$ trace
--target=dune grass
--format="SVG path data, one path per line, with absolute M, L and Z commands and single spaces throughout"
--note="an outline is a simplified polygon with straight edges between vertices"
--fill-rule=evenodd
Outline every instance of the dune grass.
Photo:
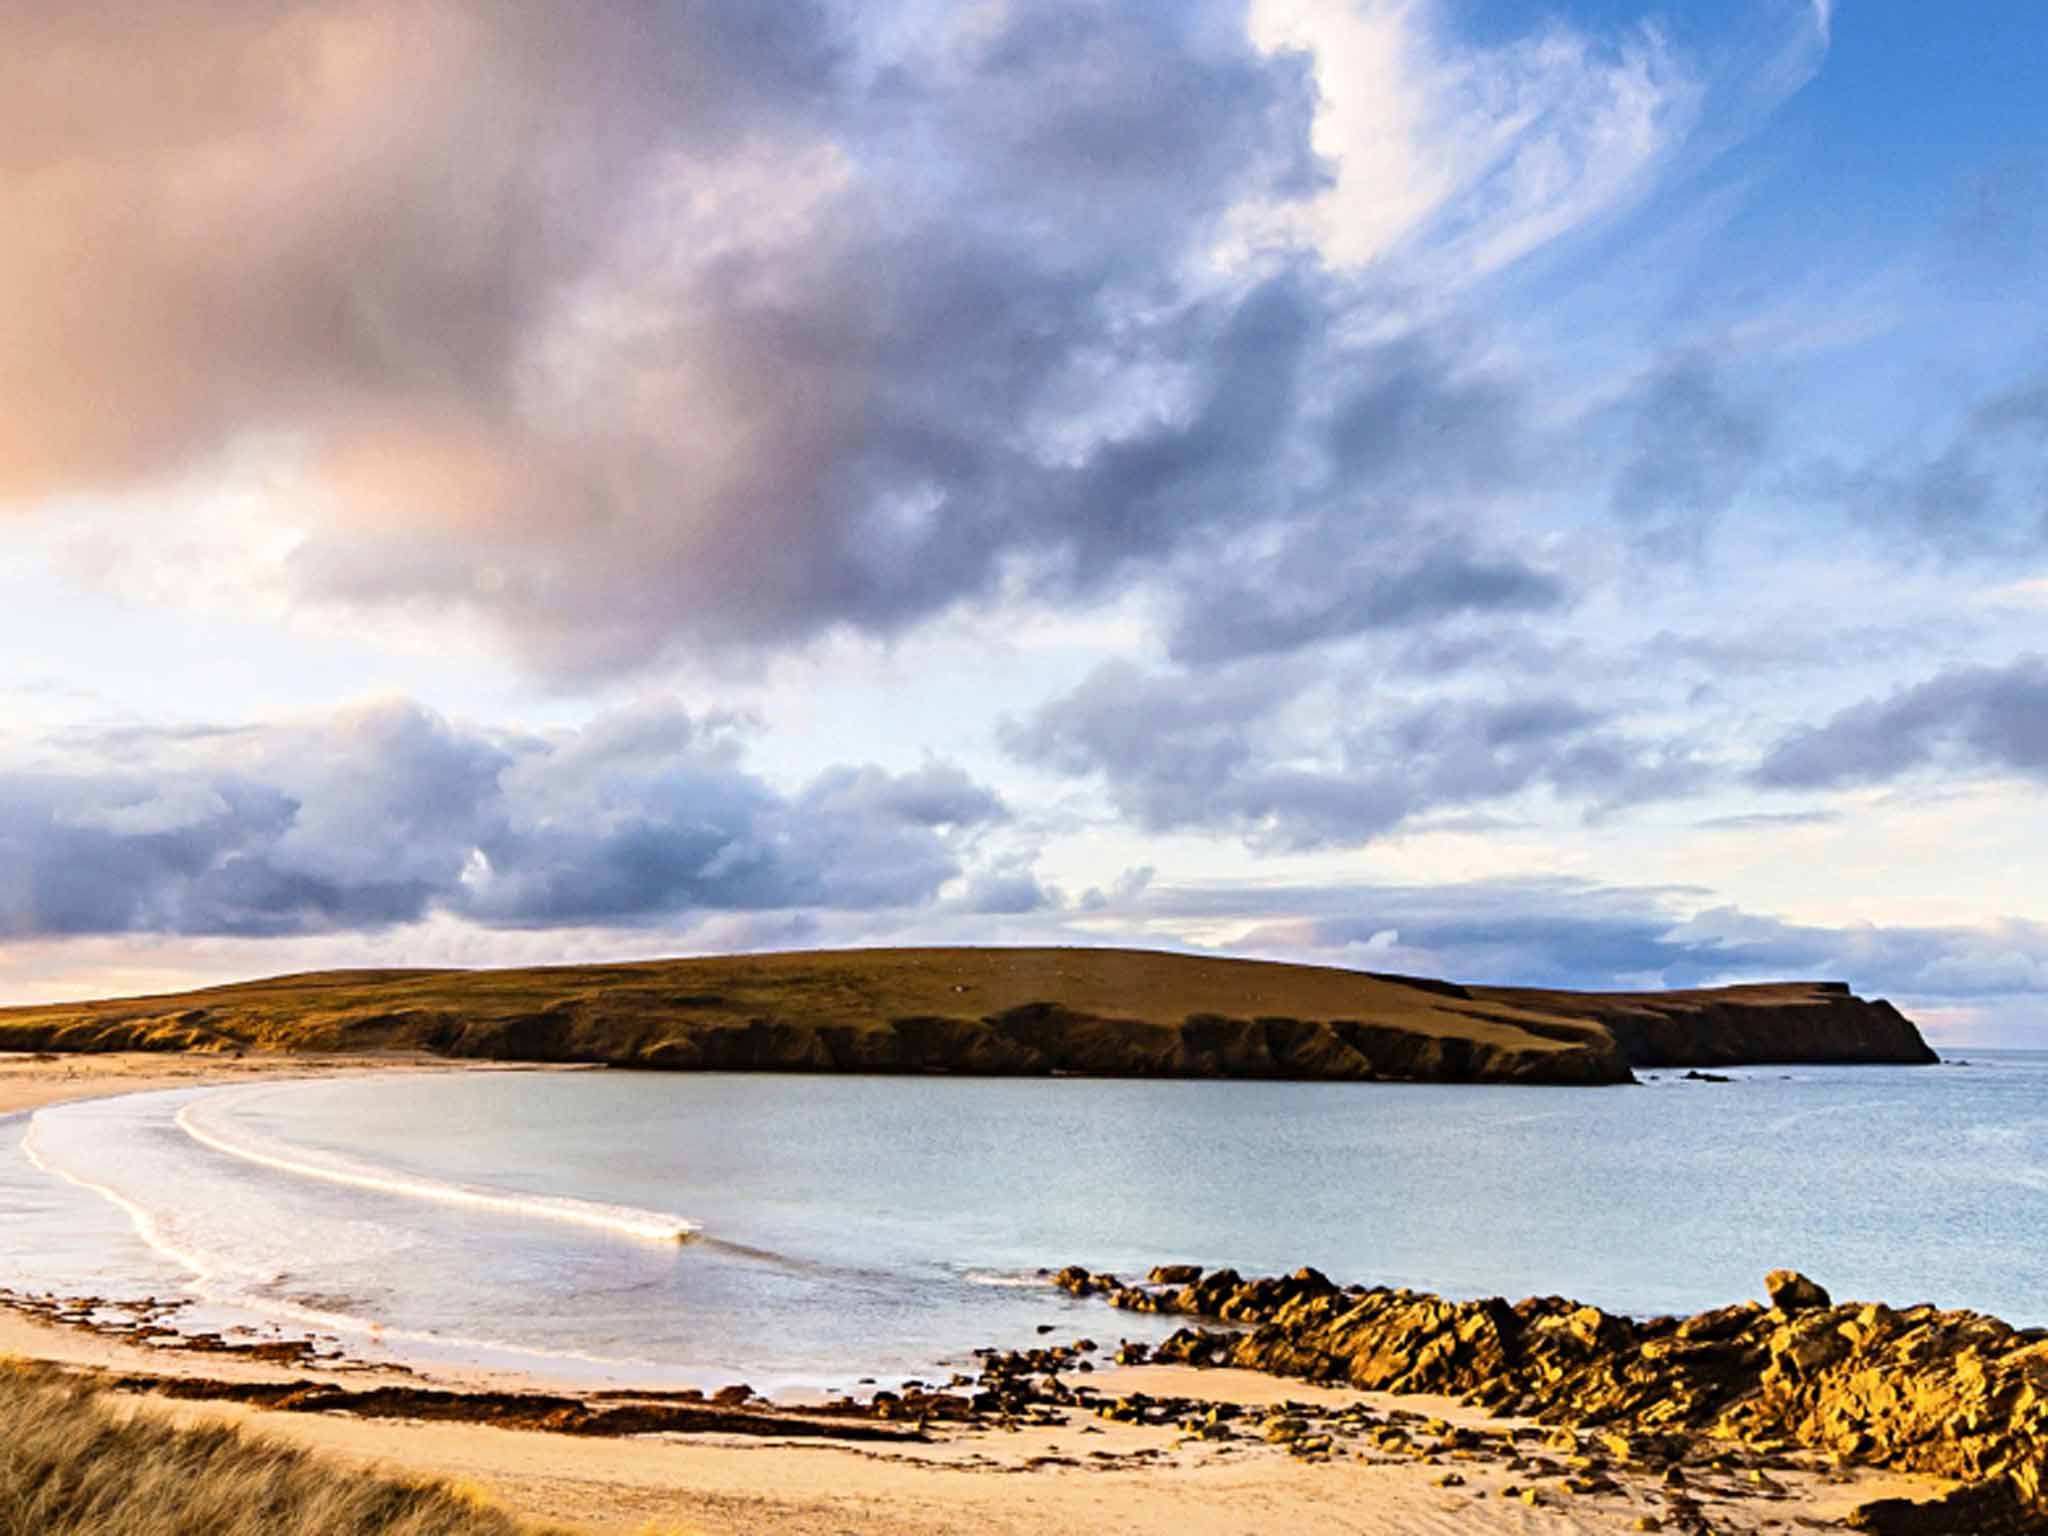
M 539 1530 L 446 1484 L 396 1480 L 356 1469 L 227 1425 L 180 1428 L 143 1413 L 124 1412 L 93 1389 L 30 1368 L 0 1363 L 0 1536 L 380 1536 L 539 1536 Z

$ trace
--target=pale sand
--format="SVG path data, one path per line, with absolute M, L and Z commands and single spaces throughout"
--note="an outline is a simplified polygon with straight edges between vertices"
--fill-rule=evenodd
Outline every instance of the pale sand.
M 29 1054 L 0 1052 L 0 1115 L 24 1112 L 67 1101 L 120 1094 L 195 1087 L 205 1083 L 321 1077 L 378 1070 L 488 1071 L 579 1070 L 522 1063 L 459 1061 L 412 1052 L 326 1056 L 178 1054 L 138 1052 L 44 1057 Z
M 1269 1532 L 1412 1536 L 1505 1533 L 1601 1536 L 1635 1529 L 1639 1517 L 1661 1511 L 1661 1490 L 1649 1479 L 1624 1475 L 1622 1494 L 1574 1496 L 1485 1460 L 1344 1460 L 1308 1465 L 1258 1440 L 1179 1445 L 1176 1431 L 1076 1418 L 1065 1426 L 1004 1432 L 942 1429 L 930 1444 L 905 1448 L 683 1436 L 595 1439 L 473 1425 L 373 1421 L 134 1397 L 134 1409 L 188 1423 L 224 1418 L 343 1459 L 397 1473 L 451 1478 L 529 1516 L 585 1531 L 873 1536 L 909 1532 L 1060 1536 L 1080 1530 L 1136 1536 L 1220 1536 Z M 0 1057 L 0 1115 L 96 1094 L 189 1086 L 197 1082 L 447 1063 L 411 1058 L 297 1059 L 121 1056 L 36 1061 Z M 0 1352 L 89 1368 L 245 1380 L 317 1379 L 330 1373 L 218 1356 L 158 1351 L 0 1310 Z M 1860 1471 L 1849 1482 L 1785 1473 L 1785 1497 L 1762 1499 L 1730 1479 L 1723 1502 L 1710 1484 L 1693 1481 L 1719 1531 L 1787 1531 L 1835 1524 L 1854 1504 L 1884 1496 L 1929 1497 L 1938 1483 Z M 1352 1393 L 1244 1372 L 1145 1366 L 1097 1374 L 1097 1388 L 1258 1404 L 1364 1402 L 1498 1428 L 1500 1423 L 1442 1400 Z M 436 1385 L 505 1386 L 504 1376 L 435 1372 Z M 1538 1508 L 1500 1495 L 1511 1483 L 1543 1490 Z M 349 1384 L 424 1379 L 349 1371 Z M 1437 1486 L 1450 1471 L 1467 1479 L 1464 1487 Z

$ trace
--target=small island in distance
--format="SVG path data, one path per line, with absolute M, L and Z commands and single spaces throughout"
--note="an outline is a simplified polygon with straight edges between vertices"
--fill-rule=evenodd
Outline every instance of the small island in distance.
M 0 1049 L 86 1051 L 423 1051 L 445 1056 L 656 1069 L 1500 1082 L 1585 1085 L 1632 1082 L 1636 1068 L 1692 1068 L 1771 1063 L 1933 1063 L 1938 1059 L 1912 1022 L 1886 1001 L 1858 998 L 1844 982 L 1784 982 L 1686 990 L 1600 993 L 1458 983 L 1323 967 L 1128 949 L 959 947 L 816 951 L 495 970 L 361 970 L 306 973 L 160 996 L 0 1009 Z

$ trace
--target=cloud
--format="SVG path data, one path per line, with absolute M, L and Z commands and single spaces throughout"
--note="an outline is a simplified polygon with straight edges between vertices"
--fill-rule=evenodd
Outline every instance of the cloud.
M 1437 323 L 1431 293 L 1498 269 L 1631 200 L 1692 121 L 1686 74 L 1650 33 L 1605 40 L 1562 28 L 1474 55 L 1425 6 L 1324 4 L 1233 4 L 969 6 L 708 3 L 602 8 L 570 19 L 539 0 L 348 0 L 320 6 L 201 0 L 164 24 L 95 0 L 53 12 L 19 3 L 0 77 L 0 179 L 23 235 L 0 251 L 0 504 L 45 508 L 88 492 L 146 493 L 254 457 L 289 549 L 276 574 L 295 598 L 483 625 L 540 673 L 570 681 L 646 664 L 687 647 L 797 645 L 843 628 L 888 635 L 999 592 L 1084 597 L 1245 536 L 1315 521 L 1293 559 L 1368 525 L 1396 527 L 1400 561 L 1330 579 L 1305 609 L 1246 624 L 1253 647 L 1558 598 L 1554 574 L 1393 485 L 1407 475 L 1453 487 L 1511 392 L 1460 359 L 1390 346 Z M 1335 504 L 1332 469 L 1360 494 Z
M 1565 605 L 1565 585 L 1557 575 L 1509 556 L 1484 555 L 1443 540 L 1421 550 L 1408 563 L 1380 564 L 1381 549 L 1297 536 L 1277 558 L 1191 588 L 1168 643 L 1173 660 L 1193 664 L 1279 652 L 1372 631 L 1430 627 L 1438 621 L 1458 616 L 1550 612 Z
M 1799 811 L 1742 813 L 1703 819 L 1693 824 L 1700 829 L 1718 831 L 1764 831 L 1836 824 L 1842 820 L 1841 812 L 1817 809 Z
M 1695 547 L 1707 527 L 1726 511 L 1764 462 L 1771 438 L 1771 418 L 1763 406 L 1733 391 L 1721 366 L 1705 355 L 1693 354 L 1665 361 L 1634 386 L 1624 407 L 1626 448 L 1610 492 L 1615 517 L 1638 528 L 1640 538 L 1651 547 L 1679 553 Z
M 1000 798 L 947 763 L 897 775 L 874 766 L 829 768 L 794 793 L 783 793 L 743 768 L 740 744 L 725 725 L 664 704 L 601 716 L 580 731 L 530 735 L 458 725 L 404 700 L 358 707 L 312 723 L 205 732 L 123 732 L 70 750 L 95 765 L 0 774 L 0 939 L 122 933 L 281 936 L 368 930 L 446 915 L 497 928 L 637 925 L 692 914 L 917 907 L 964 873 L 975 836 L 1007 815 Z
M 1419 8 L 1396 0 L 1253 0 L 1250 35 L 1270 55 L 1311 59 L 1317 98 L 1312 142 L 1329 169 L 1329 182 L 1314 200 L 1267 214 L 1315 242 L 1335 267 L 1361 268 L 1429 236 L 1428 266 L 1454 282 L 1483 276 L 1627 200 L 1688 129 L 1698 92 L 1653 30 L 1602 43 L 1559 26 L 1488 50 L 1453 49 L 1415 23 Z
M 1889 540 L 1905 534 L 1921 548 L 1951 559 L 1987 557 L 2001 560 L 2037 554 L 2048 541 L 2048 497 L 2042 490 L 2048 473 L 2048 379 L 2035 378 L 1974 400 L 1932 453 L 1909 441 L 1858 461 L 1822 457 L 1795 468 L 1786 476 L 1789 489 L 1802 497 L 1839 506 L 1856 521 Z
M 11 43 L 0 66 L 0 170 L 20 223 L 0 259 L 10 344 L 0 363 L 0 489 L 15 497 L 73 491 L 183 466 L 249 432 L 319 430 L 407 412 L 477 420 L 509 410 L 528 346 L 559 292 L 587 271 L 602 222 L 675 134 L 723 155 L 772 112 L 801 122 L 836 65 L 822 9 L 803 1 L 752 17 L 721 7 L 642 7 L 630 23 L 591 16 L 570 27 L 546 4 L 273 4 L 206 0 L 159 20 L 98 0 L 60 10 L 10 2 L 0 15 Z
M 998 865 L 977 874 L 970 879 L 957 904 L 965 912 L 985 916 L 1016 916 L 1059 908 L 1063 904 L 1059 892 L 1041 882 L 1026 863 L 1014 862 Z
M 1797 923 L 1712 902 L 1708 892 L 1687 886 L 1620 886 L 1556 877 L 1508 877 L 1432 885 L 1154 885 L 1138 908 L 1147 922 L 1234 928 L 1233 951 L 1447 977 L 1470 983 L 1515 984 L 1598 990 L 1702 986 L 1761 980 L 1824 979 L 1848 981 L 1865 995 L 1971 1004 L 1999 998 L 2048 998 L 2048 925 L 2017 919 L 1953 926 Z
M 1291 658 L 1268 658 L 1209 672 L 1148 673 L 1128 663 L 1111 662 L 1004 732 L 1007 749 L 1020 760 L 1073 777 L 1099 778 L 1119 812 L 1155 833 L 1193 828 L 1236 833 L 1257 847 L 1299 849 L 1366 844 L 1427 809 L 1484 803 L 1542 787 L 1602 811 L 1693 791 L 1706 771 L 1688 747 L 1644 741 L 1616 728 L 1608 716 L 1560 696 L 1373 706 L 1360 692 Z
M 2048 658 L 2031 654 L 2006 665 L 1952 668 L 1920 684 L 1846 708 L 1825 723 L 1785 736 L 1770 750 L 1756 771 L 1756 782 L 1774 788 L 1808 788 L 1889 781 L 1940 760 L 2048 780 Z

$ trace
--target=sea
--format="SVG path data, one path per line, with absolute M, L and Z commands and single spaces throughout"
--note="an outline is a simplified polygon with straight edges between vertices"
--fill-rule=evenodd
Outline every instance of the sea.
M 1631 1314 L 1683 1313 L 1760 1295 L 1766 1270 L 1793 1266 L 1846 1298 L 1977 1308 L 2026 1326 L 2048 1325 L 2048 1053 L 1981 1051 L 1932 1067 L 1738 1068 L 1716 1083 L 1655 1071 L 1639 1086 L 1597 1087 L 515 1071 L 397 1072 L 124 1095 L 0 1118 L 0 1287 L 22 1295 L 177 1302 L 177 1327 L 241 1337 L 310 1336 L 359 1358 L 511 1370 L 560 1384 L 839 1389 L 971 1370 L 975 1348 L 1078 1338 L 1156 1340 L 1174 1324 L 1059 1293 L 1047 1272 L 1070 1262 L 1134 1278 L 1161 1261 L 1273 1273 L 1311 1263 L 1337 1280 L 1474 1296 L 1562 1294 Z

